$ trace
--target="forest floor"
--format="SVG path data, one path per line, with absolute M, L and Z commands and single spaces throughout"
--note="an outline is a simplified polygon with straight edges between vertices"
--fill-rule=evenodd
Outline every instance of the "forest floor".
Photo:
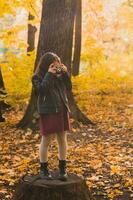
M 91 192 L 96 200 L 129 200 L 133 199 L 133 185 L 132 168 L 133 161 L 132 157 L 133 139 L 133 128 L 132 124 L 133 120 L 133 96 L 130 94 L 119 94 L 121 95 L 111 96 L 109 101 L 108 97 L 105 96 L 102 100 L 100 104 L 90 105 L 90 111 L 86 114 L 97 124 L 94 126 L 87 126 L 80 123 L 78 127 L 71 118 L 72 130 L 68 135 L 68 144 L 69 146 L 67 158 L 68 162 L 67 167 L 68 171 L 76 173 L 84 177 Z M 39 170 L 39 164 L 38 151 L 41 137 L 39 131 L 33 132 L 29 129 L 25 131 L 20 129 L 16 129 L 13 125 L 18 123 L 22 117 L 25 109 L 21 109 L 17 104 L 15 107 L 5 112 L 4 115 L 6 119 L 6 122 L 0 124 L 0 154 L 1 159 L 0 172 L 0 200 L 10 200 L 15 189 L 15 185 L 22 175 L 26 172 L 30 174 L 37 174 Z M 51 170 L 57 168 L 57 162 L 58 146 L 54 137 L 49 150 L 49 166 Z

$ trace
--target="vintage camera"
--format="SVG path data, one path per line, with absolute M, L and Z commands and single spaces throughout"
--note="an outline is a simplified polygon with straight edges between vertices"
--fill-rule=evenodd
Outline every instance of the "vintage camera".
M 61 74 L 62 73 L 62 69 L 61 66 L 57 66 L 56 71 L 57 74 Z

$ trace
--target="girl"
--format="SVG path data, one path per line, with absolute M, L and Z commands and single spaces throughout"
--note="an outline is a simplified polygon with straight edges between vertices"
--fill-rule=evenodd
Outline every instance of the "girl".
M 67 90 L 72 90 L 72 85 L 67 68 L 63 63 L 62 65 L 60 58 L 55 54 L 51 52 L 46 52 L 41 58 L 34 74 L 32 77 L 32 82 L 35 93 L 38 96 L 37 101 L 37 109 L 40 117 L 39 120 L 40 133 L 42 137 L 39 149 L 40 163 L 40 174 L 41 178 L 48 179 L 53 179 L 51 174 L 48 169 L 48 148 L 51 141 L 51 137 L 53 133 L 56 133 L 56 137 L 58 142 L 58 147 L 59 151 L 58 154 L 59 180 L 67 180 L 68 175 L 66 171 L 66 165 L 67 143 L 67 135 L 65 131 L 68 130 L 70 131 L 71 129 L 69 116 L 70 110 L 68 103 L 67 94 Z

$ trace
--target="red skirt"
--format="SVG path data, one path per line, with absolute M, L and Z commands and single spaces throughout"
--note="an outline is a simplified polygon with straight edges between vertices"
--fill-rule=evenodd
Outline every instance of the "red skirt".
M 71 129 L 69 115 L 69 113 L 65 105 L 63 103 L 61 111 L 57 113 L 53 114 L 40 114 L 39 122 L 40 132 L 41 135 L 46 135 L 46 134 L 62 132 L 67 130 L 70 131 Z

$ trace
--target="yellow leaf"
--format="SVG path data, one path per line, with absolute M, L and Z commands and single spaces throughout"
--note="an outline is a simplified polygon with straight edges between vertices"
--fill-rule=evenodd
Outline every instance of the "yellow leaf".
M 118 166 L 111 166 L 111 174 L 119 174 L 120 172 L 120 167 Z

